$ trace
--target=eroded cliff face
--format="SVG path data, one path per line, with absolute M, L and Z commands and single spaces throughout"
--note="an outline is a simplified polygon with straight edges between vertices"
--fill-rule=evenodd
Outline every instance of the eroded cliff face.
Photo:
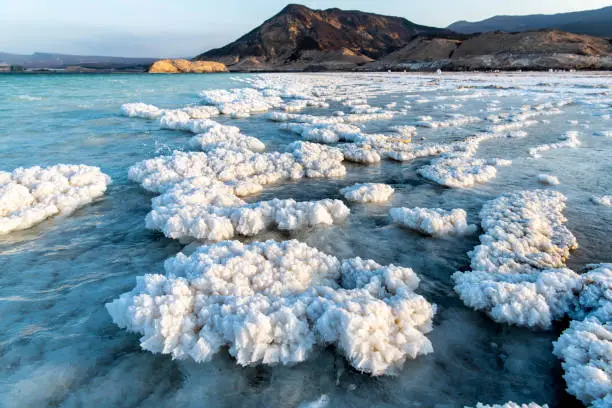
M 190 61 L 182 59 L 166 59 L 157 61 L 150 66 L 148 73 L 204 73 L 223 72 L 227 72 L 227 68 L 223 63 L 212 61 Z

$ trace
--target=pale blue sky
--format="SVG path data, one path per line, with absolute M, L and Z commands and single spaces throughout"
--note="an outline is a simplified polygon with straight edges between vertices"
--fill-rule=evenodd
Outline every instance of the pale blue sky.
M 289 2 L 279 0 L 46 0 L 0 0 L 0 51 L 16 53 L 30 53 L 37 51 L 97 55 L 138 56 L 192 56 L 211 48 L 221 46 L 239 37 L 282 9 Z M 313 8 L 326 8 L 335 7 L 373 12 L 404 17 L 418 24 L 444 27 L 457 20 L 480 20 L 498 14 L 519 14 L 552 13 L 600 8 L 612 5 L 612 0 L 422 0 L 306 0 L 299 2 Z

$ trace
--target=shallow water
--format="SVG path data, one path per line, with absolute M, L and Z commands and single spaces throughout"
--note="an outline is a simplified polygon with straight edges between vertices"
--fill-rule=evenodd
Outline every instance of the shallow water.
M 351 215 L 345 224 L 296 232 L 269 232 L 244 241 L 295 238 L 340 258 L 359 256 L 413 268 L 422 280 L 418 292 L 439 307 L 431 334 L 435 353 L 407 362 L 397 376 L 372 377 L 355 372 L 333 349 L 320 350 L 308 361 L 293 367 L 240 367 L 224 352 L 205 365 L 140 351 L 138 337 L 114 326 L 103 305 L 134 287 L 135 276 L 162 271 L 163 260 L 183 250 L 183 245 L 143 226 L 153 195 L 127 179 L 127 169 L 136 162 L 178 149 L 188 150 L 189 133 L 159 129 L 155 122 L 120 116 L 120 104 L 140 101 L 162 107 L 178 107 L 199 102 L 198 92 L 204 89 L 220 89 L 247 86 L 228 74 L 201 76 L 93 75 L 2 75 L 0 81 L 0 170 L 60 163 L 82 163 L 99 167 L 114 180 L 105 197 L 67 217 L 52 218 L 30 229 L 0 237 L 0 406 L 120 406 L 293 407 L 327 394 L 332 406 L 361 406 L 450 407 L 510 401 L 548 403 L 550 407 L 582 406 L 566 392 L 559 361 L 552 355 L 552 343 L 567 324 L 560 321 L 551 332 L 536 331 L 497 324 L 483 314 L 466 308 L 454 292 L 450 275 L 469 266 L 468 251 L 478 244 L 478 236 L 435 239 L 391 225 L 387 214 L 390 207 L 416 207 L 465 208 L 470 222 L 477 223 L 481 204 L 503 193 L 523 189 L 556 188 L 568 197 L 567 224 L 580 243 L 567 264 L 579 273 L 589 263 L 611 262 L 612 209 L 591 204 L 590 196 L 612 193 L 611 161 L 612 139 L 593 133 L 612 128 L 612 77 L 600 74 L 474 75 L 443 75 L 440 87 L 424 87 L 433 75 L 379 74 L 354 76 L 360 82 L 394 81 L 394 92 L 369 98 L 371 106 L 383 106 L 416 93 L 431 102 L 413 103 L 407 114 L 362 124 L 369 133 L 387 130 L 392 125 L 414 123 L 421 114 L 440 119 L 450 112 L 439 106 L 458 96 L 480 92 L 480 97 L 461 100 L 462 107 L 456 113 L 485 118 L 488 103 L 497 99 L 503 112 L 526 104 L 571 98 L 574 102 L 562 108 L 563 113 L 526 129 L 528 138 L 482 142 L 476 157 L 513 159 L 512 166 L 499 168 L 497 179 L 470 189 L 448 189 L 421 178 L 415 170 L 431 161 L 427 158 L 404 163 L 383 160 L 378 166 L 347 165 L 348 175 L 341 179 L 307 180 L 270 186 L 249 202 L 277 197 L 305 200 L 341 197 L 339 189 L 357 182 L 383 182 L 397 189 L 390 202 L 382 205 L 351 205 Z M 244 119 L 215 118 L 265 142 L 269 150 L 279 150 L 298 138 L 258 114 Z M 428 141 L 449 142 L 483 129 L 485 124 L 478 122 L 457 128 L 419 129 L 418 134 Z M 568 130 L 580 131 L 580 148 L 551 150 L 535 160 L 528 155 L 528 148 L 555 141 Z M 562 184 L 545 188 L 535 178 L 540 173 L 557 175 Z M 328 115 L 340 106 L 323 109 L 306 108 L 302 113 Z M 489 89 L 492 83 L 514 87 L 509 89 Z

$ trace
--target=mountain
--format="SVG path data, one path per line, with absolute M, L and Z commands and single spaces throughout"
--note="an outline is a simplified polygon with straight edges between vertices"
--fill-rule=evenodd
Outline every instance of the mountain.
M 386 16 L 358 11 L 345 11 L 335 8 L 324 10 L 314 10 L 301 5 L 291 4 L 258 27 L 237 40 L 221 48 L 211 50 L 197 56 L 194 60 L 215 60 L 221 62 L 234 69 L 307 69 L 321 64 L 328 68 L 338 68 L 358 65 L 370 62 L 405 46 L 417 35 L 453 35 L 448 30 L 415 24 L 403 18 Z
M 458 21 L 448 26 L 448 29 L 460 33 L 469 34 L 494 31 L 517 32 L 536 30 L 547 28 L 555 28 L 564 31 L 577 34 L 584 34 L 605 37 L 612 37 L 612 6 L 601 8 L 602 9 L 547 15 L 540 14 L 536 15 L 514 16 L 495 16 L 491 18 L 477 22 Z
M 454 39 L 418 37 L 402 49 L 394 52 L 375 62 L 365 65 L 360 69 L 369 70 L 432 70 L 439 69 L 460 71 L 467 70 L 514 70 L 523 69 L 536 70 L 559 69 L 612 69 L 612 42 L 604 38 L 570 33 L 554 30 L 541 30 L 528 32 L 508 33 L 497 31 L 475 35 L 463 41 Z
M 85 67 L 95 69 L 118 69 L 136 67 L 144 67 L 153 63 L 157 59 L 153 58 L 126 58 L 122 57 L 88 56 L 36 52 L 30 55 L 14 54 L 0 52 L 0 62 L 4 62 L 13 65 L 17 65 L 26 68 L 43 69 L 41 68 L 58 69 L 74 66 Z

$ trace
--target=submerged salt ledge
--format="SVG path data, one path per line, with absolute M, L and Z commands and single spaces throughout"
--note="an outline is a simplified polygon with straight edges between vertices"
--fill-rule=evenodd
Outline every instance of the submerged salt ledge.
M 430 209 L 426 208 L 394 208 L 390 210 L 390 215 L 394 223 L 398 224 L 405 227 L 416 230 L 424 234 L 438 237 L 442 236 L 451 235 L 459 236 L 473 234 L 477 228 L 475 225 L 467 223 L 467 213 L 462 209 L 454 209 L 449 211 L 437 208 Z
M 307 359 L 315 347 L 333 344 L 357 370 L 377 375 L 393 372 L 401 367 L 405 361 L 433 351 L 431 343 L 424 335 L 431 330 L 435 307 L 414 292 L 420 280 L 411 269 L 394 266 L 385 266 L 358 258 L 341 261 L 296 241 L 255 243 L 246 245 L 232 240 L 218 244 L 200 247 L 190 257 L 180 254 L 165 262 L 166 275 L 150 274 L 137 278 L 136 288 L 105 306 L 117 325 L 130 331 L 142 334 L 141 348 L 156 353 L 169 354 L 178 359 L 190 358 L 203 363 L 226 346 L 239 365 L 266 364 L 295 364 Z
M 577 247 L 576 239 L 564 225 L 566 221 L 562 213 L 565 206 L 565 197 L 560 193 L 554 191 L 536 190 L 507 194 L 485 204 L 480 214 L 481 224 L 485 234 L 480 237 L 481 243 L 470 254 L 472 272 L 456 272 L 453 276 L 456 291 L 467 306 L 484 311 L 495 321 L 522 326 L 548 328 L 553 320 L 561 318 L 569 311 L 573 298 L 573 291 L 580 289 L 580 276 L 564 267 L 569 251 Z
M 363 184 L 357 184 L 341 189 L 340 192 L 347 200 L 355 202 L 366 203 L 382 203 L 387 202 L 394 193 L 394 189 L 389 185 L 377 183 L 365 183 Z
M 68 215 L 102 196 L 112 180 L 98 168 L 84 165 L 70 165 L 60 164 L 54 166 L 43 168 L 37 166 L 29 168 L 19 168 L 11 172 L 0 172 L 0 235 L 7 234 L 13 231 L 27 229 L 55 215 Z

